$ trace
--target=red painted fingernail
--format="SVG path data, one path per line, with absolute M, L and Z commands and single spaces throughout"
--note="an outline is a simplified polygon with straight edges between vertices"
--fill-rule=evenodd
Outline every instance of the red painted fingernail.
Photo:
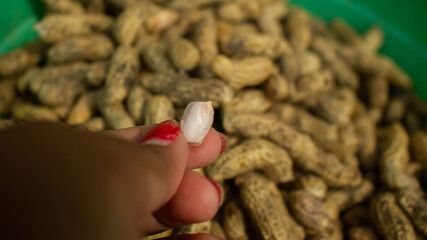
M 228 146 L 228 141 L 227 137 L 223 134 L 219 132 L 218 132 L 220 137 L 221 143 L 221 147 L 220 154 L 221 154 L 227 150 Z
M 165 146 L 171 144 L 179 134 L 180 132 L 180 128 L 178 124 L 174 121 L 172 120 L 168 120 L 159 124 L 153 128 L 144 136 L 140 142 L 140 143 L 145 145 L 148 144 L 160 145 Z
M 207 178 L 212 184 L 215 188 L 219 196 L 219 206 L 223 203 L 224 197 L 224 192 L 222 188 L 217 182 L 210 178 Z

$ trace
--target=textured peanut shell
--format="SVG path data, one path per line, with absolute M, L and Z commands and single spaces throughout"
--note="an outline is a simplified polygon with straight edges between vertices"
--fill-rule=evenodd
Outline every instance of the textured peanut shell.
M 267 94 L 271 99 L 280 101 L 281 100 L 285 100 L 289 95 L 290 88 L 290 84 L 288 80 L 284 75 L 280 73 L 279 69 L 274 69 L 273 73 L 272 74 L 265 84 L 265 90 Z
M 331 69 L 335 76 L 338 84 L 354 89 L 357 89 L 359 86 L 359 78 L 355 71 L 347 65 L 347 63 L 341 60 L 339 56 L 336 53 L 333 47 L 327 40 L 319 37 L 313 39 L 312 47 L 315 52 L 320 56 Z
M 283 36 L 283 30 L 281 20 L 287 15 L 288 11 L 288 7 L 284 4 L 278 1 L 273 1 L 264 5 L 260 15 L 257 20 L 257 24 L 261 32 L 274 37 L 279 37 Z
M 172 235 L 172 231 L 174 230 L 170 229 L 156 234 L 155 234 L 144 237 L 143 237 L 139 240 L 151 240 L 160 239 L 168 237 Z
M 261 169 L 265 174 L 267 176 L 277 182 L 285 182 L 293 180 L 292 162 L 285 150 L 278 146 L 266 140 L 260 139 L 249 139 L 241 143 L 230 149 L 219 157 L 215 162 L 207 167 L 208 176 L 216 180 L 223 180 L 233 178 L 243 173 L 257 169 Z
M 312 138 L 320 147 L 327 148 L 339 141 L 338 128 L 335 124 L 331 124 L 320 118 L 308 112 L 303 109 L 287 103 L 280 103 L 273 106 L 272 111 L 278 114 L 279 117 L 286 123 L 294 127 L 298 130 L 311 136 Z
M 231 86 L 236 89 L 240 89 L 244 87 L 251 86 L 255 86 L 260 84 L 267 80 L 268 77 L 272 74 L 273 68 L 273 62 L 269 58 L 263 57 L 255 57 L 247 58 L 240 60 L 233 60 L 223 55 L 215 57 L 211 63 L 211 69 L 215 74 L 223 79 Z
M 210 65 L 213 59 L 217 56 L 219 51 L 217 43 L 217 22 L 214 13 L 210 11 L 203 12 L 195 25 L 193 36 L 194 42 L 200 51 L 200 61 L 199 74 L 204 78 L 212 78 L 213 74 L 210 68 Z
M 39 53 L 25 49 L 26 48 L 22 48 L 10 52 L 5 54 L 0 57 L 0 76 L 6 77 L 17 74 L 23 72 L 33 66 L 37 64 L 41 57 Z
M 186 39 L 179 39 L 170 46 L 168 51 L 169 57 L 176 68 L 179 70 L 189 71 L 194 69 L 199 63 L 200 59 L 200 52 L 196 46 L 190 41 Z
M 50 109 L 46 107 L 38 106 L 27 103 L 23 103 L 13 107 L 13 118 L 17 120 L 36 121 L 51 121 L 55 122 L 59 120 L 58 116 Z
M 311 42 L 312 38 L 312 32 L 310 27 L 309 16 L 306 12 L 299 9 L 294 8 L 290 10 L 286 24 L 286 28 L 289 34 L 290 38 L 290 42 L 295 49 L 299 50 L 303 50 L 308 48 Z
M 348 44 L 353 45 L 357 45 L 361 43 L 362 42 L 362 38 L 361 37 L 353 27 L 348 24 L 343 20 L 338 18 L 335 18 L 331 23 L 331 27 L 332 31 L 336 34 L 339 39 Z
M 390 240 L 396 239 L 397 240 L 415 240 L 415 235 L 413 227 L 411 223 L 404 213 L 397 204 L 395 196 L 391 192 L 386 192 L 378 195 L 371 203 L 371 215 L 376 225 L 377 229 L 382 235 L 385 239 Z
M 315 175 L 309 174 L 298 174 L 300 175 L 296 175 L 295 183 L 295 187 L 298 189 L 304 190 L 314 196 L 320 199 L 324 199 L 328 190 L 327 184 L 325 182 L 322 178 Z
M 166 96 L 162 95 L 154 95 L 145 102 L 144 107 L 144 122 L 146 125 L 163 122 L 163 121 L 173 119 L 175 118 L 175 110 L 173 106 L 173 104 Z
M 113 33 L 117 41 L 122 45 L 126 46 L 130 46 L 134 41 L 137 35 L 137 32 L 144 22 L 146 20 L 150 6 L 147 4 L 140 5 L 129 7 L 123 10 L 118 17 L 114 25 L 113 29 Z
M 50 62 L 55 63 L 62 63 L 75 61 L 82 60 L 87 60 L 91 61 L 103 59 L 111 55 L 113 51 L 114 47 L 112 42 L 107 36 L 100 34 L 93 34 L 95 35 L 81 36 L 75 37 L 67 39 L 56 44 L 49 49 L 48 54 L 48 58 Z
M 276 186 L 275 183 L 260 175 L 255 173 L 247 173 L 236 178 L 236 183 L 240 189 L 240 198 L 247 212 L 255 226 L 257 226 L 264 239 L 280 239 L 284 240 L 289 239 L 304 239 L 305 234 L 301 226 L 300 226 L 294 221 L 286 208 L 279 190 Z
M 97 106 L 105 120 L 107 127 L 111 129 L 116 129 L 127 128 L 135 126 L 134 120 L 130 117 L 125 108 L 121 102 L 115 103 L 110 103 L 105 90 L 102 89 L 97 92 Z
M 296 166 L 306 171 L 314 173 L 324 178 L 329 186 L 357 186 L 361 180 L 361 174 L 359 170 L 352 165 L 347 166 L 345 161 L 339 159 L 333 155 L 321 150 L 311 139 L 309 136 L 299 132 L 294 128 L 282 122 L 272 115 L 264 114 L 229 114 L 224 117 L 223 124 L 228 133 L 236 133 L 248 137 L 264 137 L 284 148 L 292 158 Z
M 414 135 L 411 136 L 411 149 L 415 160 L 426 165 L 427 165 L 427 135 L 425 132 L 421 131 L 417 131 Z
M 296 220 L 305 227 L 307 232 L 321 232 L 328 228 L 332 224 L 332 220 L 331 220 L 327 210 L 321 200 L 312 195 L 307 191 L 303 190 L 299 190 L 290 192 L 289 197 L 289 205 L 292 213 Z
M 218 221 L 214 220 L 212 220 L 211 223 L 211 234 L 221 239 L 226 239 L 226 236 L 224 231 L 221 225 Z
M 123 101 L 127 96 L 129 89 L 130 85 L 137 75 L 139 71 L 140 65 L 139 57 L 137 52 L 135 48 L 122 46 L 122 47 L 117 48 L 112 57 L 109 68 L 107 76 L 105 83 L 106 99 L 104 99 L 111 103 L 115 103 Z
M 232 89 L 222 81 L 213 79 L 194 79 L 178 76 L 174 76 L 163 74 L 156 74 L 144 73 L 140 79 L 140 81 L 143 87 L 152 92 L 168 96 L 177 106 L 185 106 L 196 99 L 199 101 L 212 101 L 213 106 L 216 107 L 231 100 L 234 94 Z
M 224 105 L 223 111 L 227 113 L 231 112 L 248 113 L 262 113 L 268 110 L 272 106 L 272 102 L 262 91 L 254 89 L 248 90 L 242 90 L 236 93 L 236 95 L 231 101 Z
M 409 160 L 409 153 L 408 148 L 409 142 L 409 138 L 407 133 L 401 124 L 395 123 L 384 129 L 379 132 L 379 146 L 381 153 L 379 160 L 380 166 L 384 167 L 393 167 L 400 170 L 403 170 Z
M 130 91 L 129 95 L 127 99 L 127 109 L 130 115 L 136 123 L 140 124 L 143 123 L 144 119 L 144 110 L 145 104 L 151 96 L 151 94 L 146 90 L 137 84 L 135 84 Z
M 334 190 L 328 191 L 327 196 L 325 202 L 334 202 L 339 210 L 342 211 L 363 201 L 372 195 L 374 191 L 374 185 L 372 181 L 367 179 L 364 179 L 359 186 L 352 188 L 345 189 L 339 190 Z
M 81 125 L 80 124 L 80 128 L 86 131 L 93 132 L 97 132 L 105 130 L 105 121 L 100 117 L 95 117 L 89 120 L 85 123 Z
M 99 87 L 104 82 L 107 75 L 107 72 L 109 67 L 110 61 L 106 60 L 102 61 L 98 61 L 94 62 L 91 64 L 87 73 L 86 80 L 88 84 L 92 86 Z
M 71 36 L 86 35 L 94 32 L 94 30 L 105 31 L 109 30 L 112 24 L 112 18 L 103 14 L 48 14 L 38 23 L 34 27 L 42 41 L 50 43 L 57 42 L 64 40 Z
M 326 69 L 306 75 L 302 76 L 293 82 L 290 83 L 290 97 L 291 101 L 296 102 L 301 101 L 305 99 L 314 97 L 315 99 L 316 94 L 325 90 L 329 89 L 332 84 L 333 77 L 331 71 Z
M 379 237 L 375 231 L 375 230 L 370 227 L 366 226 L 360 226 L 358 227 L 354 227 L 350 228 L 347 232 L 348 238 L 350 240 L 377 240 L 380 238 Z
M 210 220 L 204 222 L 192 224 L 180 227 L 174 229 L 172 235 L 177 236 L 175 235 L 189 234 L 208 233 L 212 232 L 211 231 L 211 222 Z
M 249 239 L 249 237 L 246 228 L 246 224 L 244 215 L 243 211 L 239 205 L 241 204 L 234 200 L 227 203 L 224 208 L 223 221 L 223 226 L 228 240 L 245 240 Z
M 373 25 L 364 33 L 361 44 L 358 48 L 362 51 L 368 53 L 376 53 L 381 47 L 383 45 L 385 36 L 384 37 L 384 32 L 379 26 L 375 25 Z
M 13 102 L 15 98 L 15 89 L 14 91 L 15 80 L 11 79 L 4 79 L 0 80 L 0 114 L 5 114 L 9 113 L 12 107 Z
M 377 143 L 376 134 L 375 124 L 370 117 L 366 115 L 362 115 L 356 119 L 354 123 L 358 135 L 359 141 L 359 150 L 358 154 L 361 167 L 368 169 L 374 169 L 377 163 L 376 154 Z
M 367 89 L 368 101 L 371 106 L 383 108 L 387 104 L 389 96 L 389 85 L 388 80 L 381 76 L 376 76 L 378 77 L 374 77 L 367 79 Z
M 159 41 L 154 40 L 146 40 L 141 43 L 141 49 L 140 53 L 145 64 L 153 71 L 157 73 L 161 73 L 170 74 L 175 73 L 172 65 L 167 57 L 166 47 L 164 43 Z
M 261 3 L 256 1 L 238 1 L 236 2 L 232 2 L 223 4 L 218 10 L 218 14 L 220 18 L 226 20 L 236 22 L 241 22 L 252 19 L 256 19 L 261 15 L 262 7 Z
M 83 93 L 72 108 L 71 109 L 68 115 L 66 120 L 67 124 L 72 125 L 79 125 L 84 123 L 88 121 L 92 116 L 94 112 L 96 105 L 96 93 L 94 92 L 90 92 L 86 93 Z
M 395 193 L 396 198 L 398 203 L 407 215 L 411 219 L 414 226 L 424 237 L 427 237 L 427 201 L 423 197 L 423 193 L 419 191 L 407 190 L 400 190 Z
M 84 9 L 81 3 L 76 1 L 70 0 L 43 0 L 43 1 L 49 9 L 50 10 L 54 12 L 63 13 L 83 13 Z

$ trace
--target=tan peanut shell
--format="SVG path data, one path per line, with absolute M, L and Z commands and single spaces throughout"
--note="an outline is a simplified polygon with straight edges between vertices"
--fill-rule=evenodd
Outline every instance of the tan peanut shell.
M 365 226 L 361 226 L 357 227 L 353 227 L 349 229 L 347 233 L 348 237 L 349 240 L 378 240 L 379 238 L 379 237 L 375 231 L 371 227 Z
M 94 92 L 89 92 L 87 93 L 83 93 L 72 108 L 71 109 L 68 115 L 66 120 L 67 124 L 72 125 L 79 125 L 87 122 L 92 116 L 94 112 L 96 105 L 96 93 Z
M 160 32 L 164 31 L 169 28 L 175 23 L 178 18 L 178 13 L 175 11 L 170 9 L 162 8 L 155 8 L 150 14 L 147 18 L 145 22 L 145 26 L 149 32 Z
M 129 95 L 127 99 L 127 109 L 130 115 L 136 123 L 140 124 L 144 122 L 144 114 L 145 104 L 152 95 L 146 90 L 137 84 L 130 89 Z
M 135 126 L 134 120 L 130 117 L 125 108 L 121 102 L 114 103 L 110 103 L 106 91 L 103 89 L 97 92 L 97 106 L 105 120 L 107 126 L 112 129 L 116 129 L 127 128 Z
M 362 51 L 368 53 L 376 53 L 384 43 L 384 32 L 379 26 L 375 25 L 372 25 L 364 34 L 362 40 L 359 47 L 358 48 Z
M 279 69 L 275 68 L 272 74 L 265 84 L 265 90 L 269 97 L 274 100 L 285 100 L 289 95 L 290 87 L 290 83 L 283 74 L 281 74 Z
M 290 192 L 289 197 L 289 205 L 292 213 L 296 220 L 306 228 L 310 233 L 315 232 L 321 232 L 328 228 L 332 224 L 332 220 L 331 220 L 327 210 L 324 205 L 322 201 L 316 197 L 312 195 L 307 191 L 303 190 L 299 190 Z
M 305 234 L 301 226 L 300 226 L 293 220 L 286 207 L 279 190 L 276 186 L 275 183 L 260 175 L 255 173 L 247 173 L 236 178 L 236 183 L 240 189 L 240 198 L 253 223 L 257 226 L 264 239 L 304 239 Z
M 67 39 L 56 44 L 49 49 L 48 54 L 48 58 L 50 62 L 55 63 L 62 63 L 81 60 L 91 60 L 91 61 L 103 59 L 111 55 L 114 47 L 112 42 L 107 36 L 100 34 L 93 34 L 95 35 L 83 36 L 75 37 Z
M 101 14 L 48 14 L 37 24 L 33 26 L 41 40 L 48 43 L 58 42 L 66 39 L 71 36 L 86 35 L 94 32 L 94 30 L 106 31 L 110 28 L 113 20 L 109 17 L 105 15 Z
M 211 221 L 209 220 L 204 222 L 191 224 L 187 225 L 177 228 L 174 229 L 172 235 L 177 236 L 175 235 L 189 234 L 208 233 L 212 232 L 211 231 Z
M 332 75 L 329 70 L 325 69 L 318 72 L 316 72 L 306 75 L 302 76 L 295 81 L 290 83 L 290 97 L 291 101 L 296 102 L 309 98 L 313 97 L 315 98 L 316 93 L 318 93 L 328 89 L 331 85 L 332 81 Z
M 154 234 L 144 237 L 143 237 L 139 240 L 152 240 L 164 238 L 168 237 L 172 235 L 172 231 L 174 230 L 170 229 L 159 233 Z
M 411 145 L 411 149 L 415 160 L 427 166 L 427 133 L 422 131 L 418 131 L 413 135 L 412 135 L 410 140 Z
M 222 81 L 213 79 L 194 79 L 178 76 L 174 76 L 163 74 L 157 74 L 145 73 L 140 79 L 141 85 L 148 90 L 158 94 L 162 94 L 168 96 L 173 102 L 179 106 L 184 106 L 194 100 L 203 101 L 212 101 L 214 107 L 218 106 L 231 100 L 234 94 L 232 89 Z
M 399 205 L 407 215 L 411 219 L 414 226 L 424 237 L 427 237 L 427 201 L 423 198 L 423 193 L 419 191 L 409 190 L 400 190 L 395 194 L 396 198 Z
M 5 54 L 0 57 L 0 76 L 5 77 L 17 74 L 25 71 L 31 67 L 37 64 L 41 58 L 41 54 L 36 51 L 30 49 L 24 48 L 11 51 Z
M 221 19 L 237 22 L 242 22 L 251 19 L 256 19 L 261 15 L 261 11 L 262 7 L 261 3 L 256 1 L 239 1 L 235 2 L 232 2 L 223 4 L 218 10 L 218 14 Z
M 245 240 L 249 239 L 248 232 L 247 234 L 245 218 L 243 211 L 239 205 L 240 203 L 235 200 L 233 200 L 225 204 L 224 210 L 223 221 L 222 223 L 228 240 Z
M 86 131 L 93 132 L 97 132 L 102 131 L 106 129 L 105 122 L 102 117 L 95 117 L 89 120 L 85 123 L 81 125 L 80 124 L 80 128 Z
M 162 42 L 157 41 L 153 39 L 143 40 L 140 47 L 140 53 L 145 64 L 153 71 L 157 73 L 173 74 L 174 70 L 172 65 L 167 57 L 167 52 L 165 44 Z
M 350 122 L 353 113 L 355 109 L 356 101 L 356 96 L 354 92 L 347 88 L 339 88 L 328 91 L 325 91 L 318 94 L 312 98 L 307 101 L 310 108 L 318 115 L 322 117 L 332 123 L 341 124 L 345 124 Z
M 200 59 L 200 52 L 196 46 L 190 41 L 186 39 L 179 39 L 170 46 L 168 51 L 169 57 L 176 68 L 179 70 L 189 71 L 194 69 L 199 63 Z
M 10 112 L 12 107 L 13 102 L 15 98 L 15 89 L 14 91 L 15 80 L 13 79 L 4 79 L 0 80 L 0 114 L 6 114 Z
M 394 239 L 398 240 L 406 239 L 411 240 L 415 240 L 415 233 L 413 227 L 411 223 L 404 213 L 397 204 L 395 196 L 391 192 L 386 192 L 378 195 L 371 203 L 371 215 L 375 222 L 377 228 L 384 238 L 388 240 L 392 240 Z
M 50 10 L 54 12 L 63 13 L 83 13 L 84 9 L 81 3 L 76 1 L 70 0 L 43 0 L 43 1 L 49 9 Z
M 350 88 L 355 89 L 359 87 L 359 80 L 358 76 L 353 69 L 352 69 L 343 61 L 339 57 L 334 50 L 333 46 L 325 39 L 318 37 L 313 39 L 312 47 L 315 52 L 322 58 L 325 63 L 329 66 L 336 77 L 337 82 L 342 86 L 345 86 Z
M 226 239 L 226 236 L 224 231 L 221 225 L 218 221 L 214 220 L 212 220 L 211 223 L 211 234 L 221 239 Z
M 279 117 L 286 123 L 294 127 L 298 130 L 311 136 L 312 138 L 320 147 L 327 148 L 335 144 L 339 141 L 338 126 L 331 124 L 320 118 L 308 112 L 301 108 L 299 108 L 287 103 L 280 103 L 273 106 L 272 111 L 278 114 Z
M 378 76 L 367 79 L 367 89 L 368 101 L 371 106 L 375 107 L 384 108 L 386 105 L 388 101 L 389 95 L 389 84 L 387 80 L 382 76 Z
M 374 190 L 374 185 L 372 181 L 365 178 L 360 184 L 360 185 L 352 188 L 337 190 L 332 190 L 328 191 L 325 202 L 332 202 L 336 205 L 339 210 L 344 210 L 350 207 L 363 201 L 372 195 Z
M 351 45 L 357 45 L 361 43 L 362 42 L 362 38 L 361 37 L 353 27 L 347 24 L 344 20 L 337 18 L 331 22 L 331 27 L 332 31 L 336 34 L 339 39 L 344 42 Z
M 13 118 L 17 120 L 36 121 L 51 121 L 55 122 L 59 120 L 58 116 L 50 109 L 46 107 L 38 106 L 27 103 L 22 103 L 15 106 L 14 105 L 13 112 Z
M 193 41 L 200 51 L 200 61 L 199 72 L 202 78 L 213 78 L 213 73 L 211 72 L 210 65 L 213 59 L 218 55 L 219 51 L 217 43 L 217 38 L 218 38 L 216 29 L 217 27 L 217 21 L 215 17 L 213 12 L 209 11 L 205 11 L 200 14 L 199 18 L 194 28 Z
M 144 123 L 147 125 L 163 122 L 163 121 L 173 119 L 175 118 L 175 110 L 173 106 L 173 104 L 170 99 L 163 95 L 155 95 L 149 98 L 148 98 L 144 105 Z
M 326 196 L 328 189 L 327 185 L 323 179 L 322 178 L 312 174 L 296 174 L 295 185 L 296 188 L 299 189 L 304 190 L 314 196 L 320 199 L 324 199 Z
M 240 60 L 233 60 L 223 55 L 215 57 L 211 63 L 211 69 L 215 74 L 223 79 L 231 86 L 236 89 L 240 89 L 244 87 L 251 86 L 255 86 L 260 84 L 267 80 L 268 77 L 272 74 L 273 68 L 273 62 L 269 58 L 263 57 L 255 57 L 247 58 Z
M 289 34 L 290 38 L 290 42 L 294 48 L 299 51 L 303 50 L 308 48 L 311 42 L 312 38 L 312 31 L 310 27 L 309 16 L 306 12 L 296 8 L 292 8 L 288 14 L 288 18 L 286 24 L 286 28 Z
M 266 95 L 266 94 L 259 90 L 253 89 L 243 90 L 237 92 L 235 97 L 231 101 L 226 104 L 224 104 L 223 111 L 227 113 L 233 112 L 244 113 L 262 113 L 268 110 L 272 106 L 272 102 Z
M 278 146 L 266 140 L 260 139 L 249 139 L 241 143 L 230 149 L 219 157 L 214 163 L 207 167 L 208 176 L 216 180 L 223 180 L 233 178 L 243 173 L 257 169 L 261 169 L 265 174 L 267 176 L 277 182 L 285 182 L 293 180 L 292 162 L 285 150 Z
M 260 15 L 257 20 L 257 24 L 261 32 L 274 37 L 279 37 L 283 36 L 283 30 L 281 20 L 287 15 L 288 11 L 288 7 L 280 2 L 278 1 L 273 1 L 264 5 Z
M 148 4 L 141 4 L 124 9 L 118 17 L 114 25 L 113 29 L 113 33 L 117 41 L 122 45 L 126 46 L 130 46 L 134 41 L 137 35 L 138 30 L 143 24 L 148 16 L 148 12 L 150 11 L 151 6 Z
M 322 150 L 313 142 L 309 136 L 299 132 L 294 128 L 280 121 L 274 116 L 266 114 L 230 114 L 225 116 L 223 121 L 224 127 L 229 133 L 236 133 L 248 137 L 264 137 L 284 148 L 294 160 L 294 164 L 300 168 L 323 177 L 329 186 L 341 186 L 358 185 L 361 180 L 361 175 L 358 169 L 351 166 L 347 166 L 345 161 L 341 162 L 337 157 Z
M 372 169 L 376 167 L 377 163 L 376 154 L 377 142 L 375 126 L 375 123 L 368 115 L 364 114 L 357 118 L 354 123 L 358 135 L 359 141 L 359 150 L 358 154 L 361 167 L 368 169 Z
M 99 61 L 93 62 L 90 66 L 86 76 L 86 81 L 89 85 L 93 86 L 98 87 L 105 81 L 110 62 L 107 60 L 103 60 L 105 61 Z
M 106 100 L 111 103 L 115 103 L 123 101 L 127 96 L 131 82 L 136 78 L 140 67 L 140 63 L 139 59 L 138 54 L 135 48 L 122 46 L 116 49 L 111 59 L 108 72 L 107 77 L 105 82 Z

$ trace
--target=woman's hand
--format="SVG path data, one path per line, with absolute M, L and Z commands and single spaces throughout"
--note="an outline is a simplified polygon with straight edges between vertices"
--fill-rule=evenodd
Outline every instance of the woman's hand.
M 160 124 L 99 133 L 83 133 L 64 126 L 47 123 L 31 123 L 0 132 L 0 186 L 1 194 L 0 206 L 7 239 L 27 239 L 31 238 L 50 239 L 132 239 L 174 227 L 192 223 L 206 221 L 214 216 L 222 201 L 222 190 L 215 182 L 190 170 L 212 163 L 226 147 L 226 138 L 212 129 L 200 146 L 190 148 L 178 127 L 172 120 Z M 180 237 L 172 239 L 217 239 L 208 235 Z

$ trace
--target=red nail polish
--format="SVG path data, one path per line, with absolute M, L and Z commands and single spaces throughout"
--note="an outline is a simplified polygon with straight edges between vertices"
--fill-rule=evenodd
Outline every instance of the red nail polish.
M 224 197 L 224 193 L 221 186 L 215 181 L 213 179 L 209 178 L 207 178 L 212 184 L 215 188 L 218 193 L 219 197 L 220 195 L 219 202 L 219 206 L 223 203 Z
M 228 146 L 228 141 L 227 137 L 223 134 L 219 132 L 220 139 L 221 141 L 221 145 L 220 154 L 221 154 L 227 150 Z
M 180 128 L 176 122 L 172 120 L 168 120 L 159 124 L 153 128 L 144 136 L 140 142 L 142 144 L 152 144 L 165 146 L 168 145 L 173 142 L 180 132 Z

